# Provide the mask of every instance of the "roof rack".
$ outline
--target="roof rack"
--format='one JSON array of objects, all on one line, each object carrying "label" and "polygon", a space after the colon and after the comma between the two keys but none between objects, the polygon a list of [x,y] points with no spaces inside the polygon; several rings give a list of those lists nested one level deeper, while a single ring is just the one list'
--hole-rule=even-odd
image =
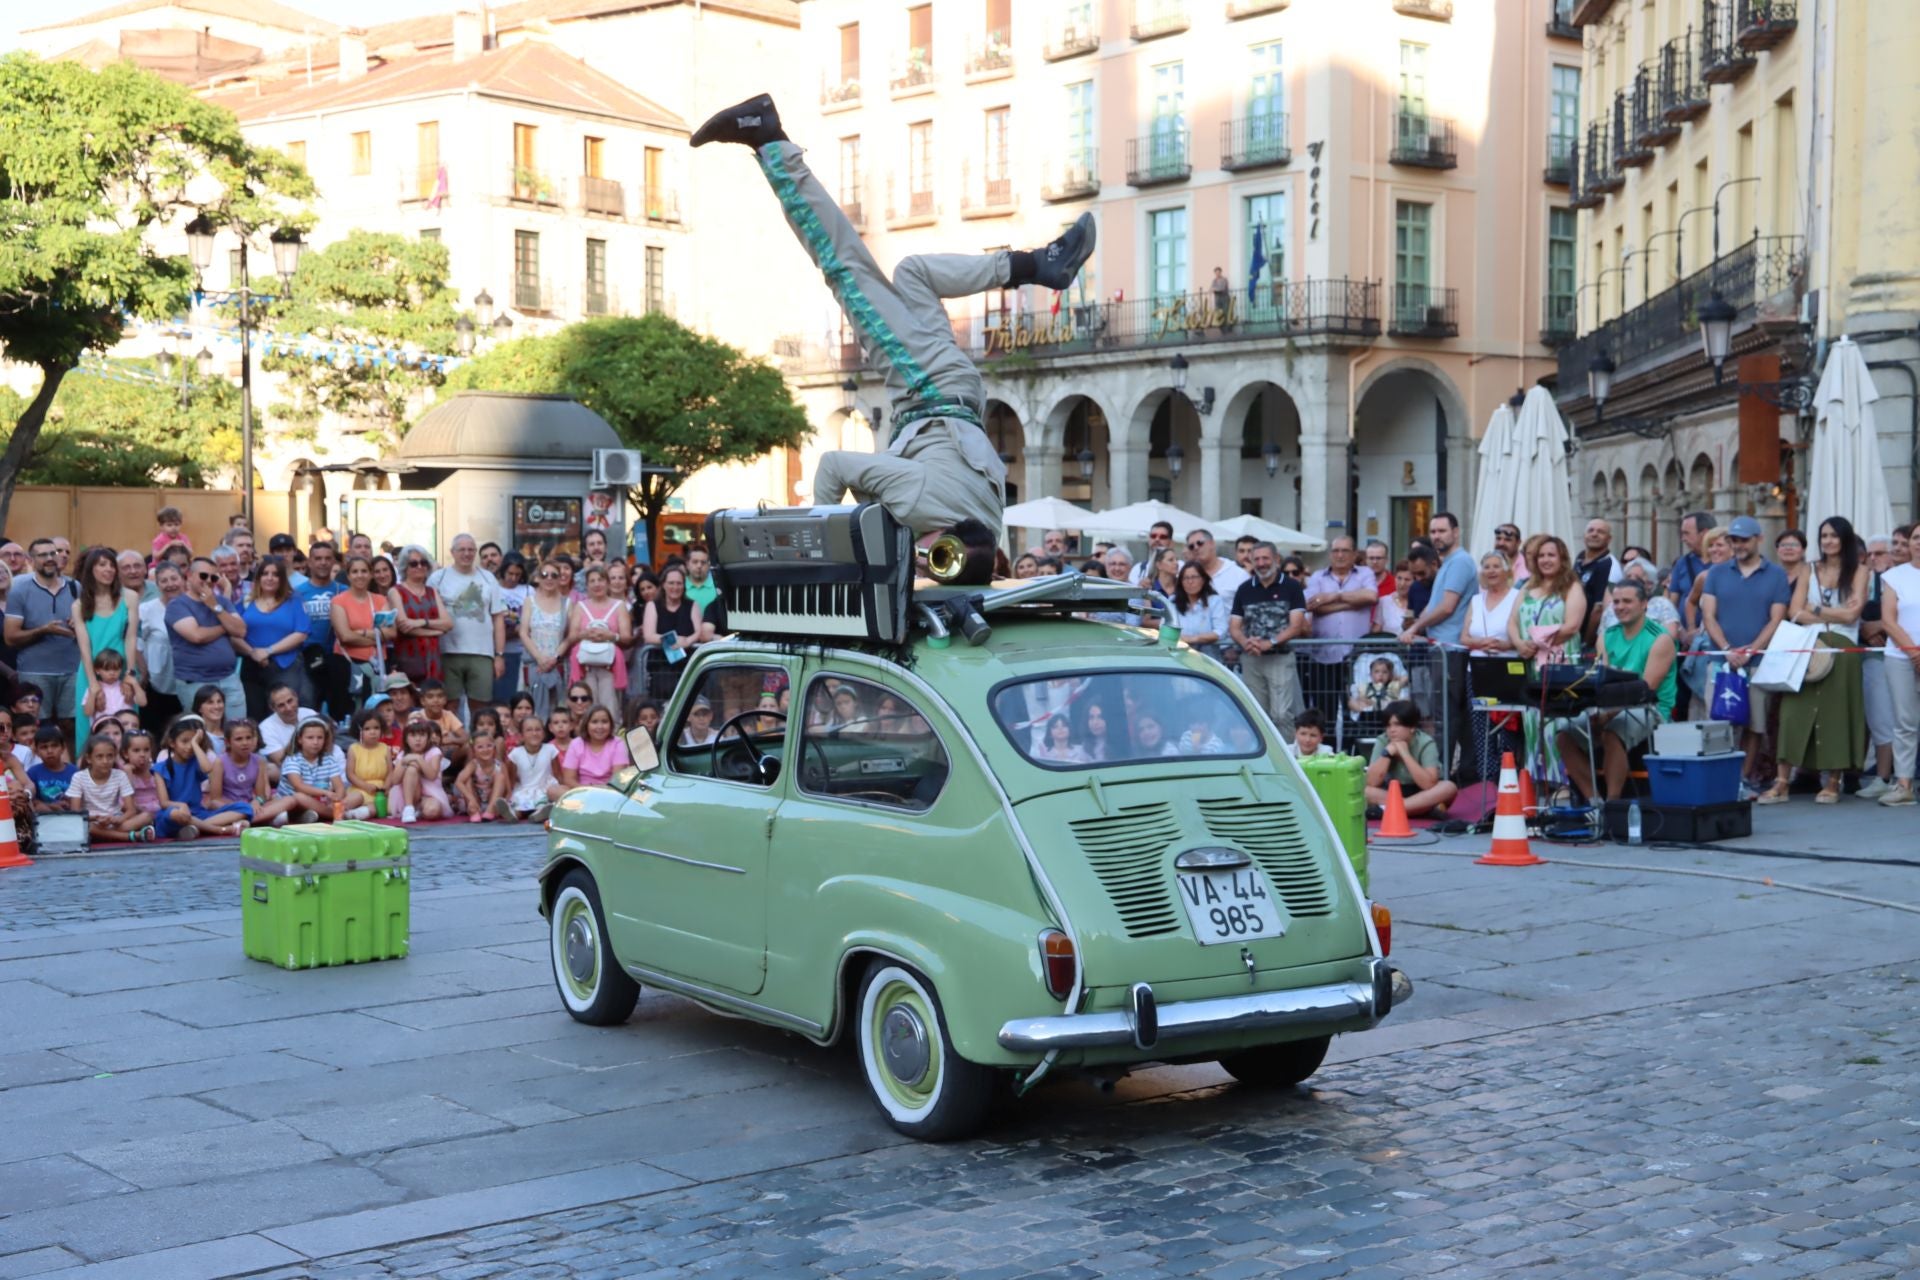
[{"label": "roof rack", "polygon": [[1142,599],[1163,622],[1175,615],[1171,601],[1157,588],[1102,579],[1074,572],[1022,580],[998,580],[984,587],[948,586],[925,579],[916,580],[913,596],[913,622],[916,628],[925,630],[936,647],[947,643],[953,630],[959,629],[972,645],[983,644],[991,633],[990,617],[1055,616],[1097,612],[1137,611]]}]

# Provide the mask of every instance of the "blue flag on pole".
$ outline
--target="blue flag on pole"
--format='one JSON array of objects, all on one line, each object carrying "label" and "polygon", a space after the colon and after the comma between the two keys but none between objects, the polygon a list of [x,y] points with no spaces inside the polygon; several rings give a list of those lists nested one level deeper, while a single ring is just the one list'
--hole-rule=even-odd
[{"label": "blue flag on pole", "polygon": [[1264,224],[1256,224],[1254,229],[1252,253],[1250,264],[1248,291],[1249,307],[1257,305],[1257,289],[1259,278],[1267,263],[1267,257],[1264,247]]}]

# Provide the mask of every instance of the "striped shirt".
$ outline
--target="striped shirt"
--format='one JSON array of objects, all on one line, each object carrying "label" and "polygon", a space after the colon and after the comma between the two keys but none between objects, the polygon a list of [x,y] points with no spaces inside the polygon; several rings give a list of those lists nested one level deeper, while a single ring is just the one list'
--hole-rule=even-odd
[{"label": "striped shirt", "polygon": [[290,753],[282,765],[282,775],[275,793],[280,796],[290,796],[296,794],[291,781],[296,777],[315,790],[328,791],[332,780],[343,778],[343,767],[337,752],[329,752],[317,760],[311,760],[302,755]]}]

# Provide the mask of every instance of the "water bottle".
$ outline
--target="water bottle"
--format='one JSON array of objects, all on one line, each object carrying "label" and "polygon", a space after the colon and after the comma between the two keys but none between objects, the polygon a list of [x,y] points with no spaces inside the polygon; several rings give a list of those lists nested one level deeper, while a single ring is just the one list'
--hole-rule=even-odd
[{"label": "water bottle", "polygon": [[1627,813],[1627,843],[1631,846],[1639,846],[1642,842],[1642,818],[1640,806],[1637,799],[1631,800]]}]

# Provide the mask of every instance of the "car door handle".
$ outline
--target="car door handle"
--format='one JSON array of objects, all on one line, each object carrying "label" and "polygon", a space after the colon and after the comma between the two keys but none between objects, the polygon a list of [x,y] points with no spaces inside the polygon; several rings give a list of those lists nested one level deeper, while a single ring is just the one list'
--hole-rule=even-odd
[{"label": "car door handle", "polygon": [[769,839],[772,836],[776,818],[776,814],[770,811],[766,816],[765,820],[766,834]]}]

